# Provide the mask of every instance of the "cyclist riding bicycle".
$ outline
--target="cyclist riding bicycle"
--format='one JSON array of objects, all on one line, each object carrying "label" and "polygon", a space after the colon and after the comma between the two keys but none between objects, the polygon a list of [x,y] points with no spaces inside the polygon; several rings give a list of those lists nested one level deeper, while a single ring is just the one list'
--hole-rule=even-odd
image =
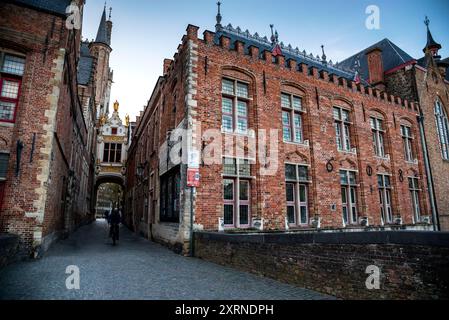
[{"label": "cyclist riding bicycle", "polygon": [[113,240],[113,244],[116,245],[116,241],[120,240],[119,239],[119,228],[121,221],[121,213],[117,206],[115,206],[111,213],[109,217],[110,229],[110,236]]}]

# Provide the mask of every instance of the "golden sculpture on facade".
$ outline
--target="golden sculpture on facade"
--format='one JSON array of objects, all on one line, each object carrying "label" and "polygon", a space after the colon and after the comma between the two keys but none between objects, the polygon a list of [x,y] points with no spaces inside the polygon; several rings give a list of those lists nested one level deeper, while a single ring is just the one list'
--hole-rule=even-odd
[{"label": "golden sculpture on facade", "polygon": [[114,104],[114,112],[116,112],[116,114],[119,110],[119,103],[116,99],[116,102]]},{"label": "golden sculpture on facade", "polygon": [[125,118],[125,123],[126,127],[129,127],[130,125],[130,116],[127,114]]},{"label": "golden sculpture on facade", "polygon": [[103,113],[100,117],[99,122],[100,122],[100,126],[101,126],[105,125],[107,120],[105,115]]}]

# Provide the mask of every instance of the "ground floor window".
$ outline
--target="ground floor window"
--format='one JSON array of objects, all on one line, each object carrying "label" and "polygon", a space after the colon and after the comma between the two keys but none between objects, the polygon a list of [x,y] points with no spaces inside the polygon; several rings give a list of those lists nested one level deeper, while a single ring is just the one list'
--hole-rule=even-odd
[{"label": "ground floor window", "polygon": [[309,225],[308,194],[308,167],[306,166],[287,164],[286,167],[286,192],[287,214],[288,223],[291,225]]},{"label": "ground floor window", "polygon": [[181,184],[180,171],[179,167],[172,170],[161,177],[160,204],[160,218],[161,222],[168,222],[179,223],[180,217],[180,198]]},{"label": "ground floor window", "polygon": [[0,210],[2,209],[3,201],[4,198],[5,182],[7,178],[8,168],[10,155],[6,153],[0,153]]},{"label": "ground floor window", "polygon": [[392,194],[391,179],[389,175],[378,175],[378,182],[379,194],[380,206],[382,222],[389,224],[393,222],[392,199]]},{"label": "ground floor window", "polygon": [[228,228],[234,228],[238,227],[242,228],[249,227],[251,223],[251,205],[251,179],[250,175],[251,169],[249,160],[242,159],[224,158],[224,165],[223,193],[224,207],[224,225]]},{"label": "ground floor window", "polygon": [[8,153],[0,153],[0,181],[2,181],[6,180],[8,171],[9,160],[10,156]]},{"label": "ground floor window", "polygon": [[409,187],[412,203],[414,218],[415,223],[419,223],[421,220],[421,211],[419,199],[420,196],[419,179],[414,177],[413,178],[409,178]]},{"label": "ground floor window", "polygon": [[356,172],[345,170],[340,171],[341,189],[342,200],[343,210],[343,221],[345,225],[358,223],[357,197],[357,189]]}]

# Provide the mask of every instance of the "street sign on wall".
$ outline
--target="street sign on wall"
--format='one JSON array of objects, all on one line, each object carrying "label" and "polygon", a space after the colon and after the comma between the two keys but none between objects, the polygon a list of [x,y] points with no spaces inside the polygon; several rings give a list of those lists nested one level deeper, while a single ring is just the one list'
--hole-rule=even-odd
[{"label": "street sign on wall", "polygon": [[196,150],[189,150],[191,151],[187,154],[189,155],[188,162],[188,167],[194,169],[198,169],[200,165],[200,152]]},{"label": "street sign on wall", "polygon": [[200,186],[200,176],[199,169],[188,169],[187,172],[187,186],[190,187],[194,187],[196,188]]}]

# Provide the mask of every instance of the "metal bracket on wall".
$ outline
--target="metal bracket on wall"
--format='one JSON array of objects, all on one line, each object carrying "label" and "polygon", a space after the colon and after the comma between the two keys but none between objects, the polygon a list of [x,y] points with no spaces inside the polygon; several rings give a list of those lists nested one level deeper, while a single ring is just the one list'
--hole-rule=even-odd
[{"label": "metal bracket on wall", "polygon": [[334,159],[336,158],[332,158],[327,162],[326,167],[327,171],[330,173],[334,171],[334,165],[331,163],[336,160]]}]

